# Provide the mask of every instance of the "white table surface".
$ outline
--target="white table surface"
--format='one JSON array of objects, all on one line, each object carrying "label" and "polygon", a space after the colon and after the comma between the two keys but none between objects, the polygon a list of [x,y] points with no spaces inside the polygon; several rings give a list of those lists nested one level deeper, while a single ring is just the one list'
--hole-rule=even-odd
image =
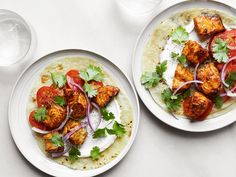
[{"label": "white table surface", "polygon": [[[23,16],[34,28],[37,34],[38,40],[38,45],[33,57],[24,62],[11,67],[5,68],[0,67],[0,138],[1,142],[0,147],[1,156],[0,161],[0,177],[23,177],[48,176],[32,166],[20,153],[14,143],[9,130],[7,110],[10,93],[14,83],[19,75],[25,67],[42,56],[53,51],[68,48],[80,48],[94,51],[110,59],[121,68],[131,79],[131,57],[134,46],[139,33],[143,27],[153,14],[138,16],[128,12],[114,0],[24,0],[0,0],[0,8],[12,10]],[[140,100],[141,111],[140,125],[137,137],[131,149],[127,155],[116,167],[99,176],[110,177],[142,177],[146,176],[151,177],[223,177],[236,177],[236,123],[215,132],[197,134],[180,131],[166,125],[154,117],[145,107]],[[163,0],[162,4],[157,8],[155,13],[159,12],[172,4],[179,2],[172,0]],[[221,0],[224,2],[236,8],[235,0]]]}]

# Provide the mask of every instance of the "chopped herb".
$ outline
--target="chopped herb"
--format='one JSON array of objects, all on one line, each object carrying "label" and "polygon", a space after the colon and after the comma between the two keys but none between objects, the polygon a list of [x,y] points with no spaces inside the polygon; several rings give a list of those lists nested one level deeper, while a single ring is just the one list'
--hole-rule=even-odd
[{"label": "chopped herb", "polygon": [[61,136],[58,134],[53,134],[51,140],[52,144],[53,144],[58,147],[60,147],[64,146],[64,143]]},{"label": "chopped herb", "polygon": [[86,93],[87,91],[88,97],[90,97],[91,98],[97,95],[97,90],[93,88],[93,86],[89,84],[86,82],[85,82],[84,86],[83,86]]},{"label": "chopped herb", "polygon": [[215,40],[215,44],[213,44],[213,56],[217,62],[220,62],[218,63],[222,62],[226,63],[227,62],[229,58],[228,55],[228,50],[229,52],[227,42],[222,40],[223,39],[218,38]]},{"label": "chopped herb", "polygon": [[179,109],[180,105],[180,101],[181,99],[175,95],[173,98],[172,94],[173,94],[171,90],[168,88],[169,89],[165,89],[161,94],[161,97],[164,102],[166,105],[168,110],[172,112],[177,111]]},{"label": "chopped herb", "polygon": [[157,73],[155,72],[145,72],[141,77],[141,84],[144,85],[145,88],[151,88],[157,86],[158,83],[161,79]]},{"label": "chopped herb", "polygon": [[60,106],[64,106],[66,102],[64,97],[60,96],[56,96],[54,99],[55,103],[59,105]]},{"label": "chopped herb", "polygon": [[109,120],[115,119],[115,117],[113,113],[111,112],[109,112],[105,109],[107,108],[102,108],[101,110],[101,114],[104,120],[108,121]]},{"label": "chopped herb", "polygon": [[106,128],[102,128],[104,129],[98,129],[94,132],[93,137],[94,139],[104,137],[106,136]]},{"label": "chopped herb", "polygon": [[189,35],[187,31],[181,26],[178,27],[173,31],[171,35],[172,39],[172,41],[178,44],[181,44],[187,41],[189,37]]},{"label": "chopped herb", "polygon": [[167,61],[165,61],[156,66],[156,72],[145,72],[141,77],[141,84],[144,85],[145,88],[151,88],[157,86],[159,82],[164,80],[163,75],[164,71],[165,72],[167,68]]},{"label": "chopped herb", "polygon": [[225,81],[229,86],[230,87],[234,86],[236,79],[236,72],[234,71],[232,72],[230,72],[226,80]]},{"label": "chopped herb", "polygon": [[217,109],[220,109],[222,106],[224,102],[223,101],[222,97],[220,95],[216,95],[218,96],[215,96],[214,100],[215,106]]},{"label": "chopped herb", "polygon": [[91,155],[92,160],[98,160],[101,154],[100,151],[99,147],[96,146],[94,147],[93,148],[90,152],[90,157]]},{"label": "chopped herb", "polygon": [[113,129],[111,131],[111,129],[107,131],[109,134],[114,134],[118,137],[122,137],[126,132],[125,127],[124,129],[124,125],[121,124],[116,121],[115,122],[113,125]]},{"label": "chopped herb", "polygon": [[40,108],[35,111],[34,118],[37,122],[41,122],[45,120],[46,119],[46,115],[47,111],[45,107],[41,107],[43,108]]},{"label": "chopped herb", "polygon": [[104,76],[100,67],[92,66],[94,65],[89,65],[87,69],[83,70],[80,71],[80,77],[87,82],[93,80],[98,81],[102,81],[104,77]]},{"label": "chopped herb", "polygon": [[51,76],[53,83],[54,84],[58,87],[60,88],[64,86],[66,82],[66,76],[62,74],[58,73],[51,73]]},{"label": "chopped herb", "polygon": [[72,146],[69,152],[69,160],[73,163],[77,160],[78,160],[79,157],[77,157],[81,155],[81,154],[78,148],[77,148],[73,146]]},{"label": "chopped herb", "polygon": [[185,65],[187,61],[186,57],[182,54],[181,55],[177,53],[172,52],[171,55],[172,58],[179,61],[182,65]]}]

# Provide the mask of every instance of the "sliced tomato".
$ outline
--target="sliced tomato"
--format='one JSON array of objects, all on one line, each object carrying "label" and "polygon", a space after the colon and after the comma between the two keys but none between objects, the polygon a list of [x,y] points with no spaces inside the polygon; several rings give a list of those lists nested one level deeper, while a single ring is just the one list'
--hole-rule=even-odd
[{"label": "sliced tomato", "polygon": [[59,95],[59,94],[58,90],[57,90],[52,87],[46,86],[44,86],[40,88],[37,92],[36,98],[37,100],[38,107],[46,106],[46,107],[51,104],[54,100],[55,96]]},{"label": "sliced tomato", "polygon": [[212,55],[213,45],[214,45],[217,38],[219,38],[223,40],[223,41],[227,41],[229,49],[229,51],[228,55],[230,58],[234,56],[236,56],[236,29],[231,29],[233,30],[227,30],[216,35],[212,37],[209,43],[209,50]]},{"label": "sliced tomato", "polygon": [[35,120],[34,117],[35,111],[32,111],[29,116],[29,122],[32,127],[35,127],[42,130],[46,130],[46,127],[41,123]]},{"label": "sliced tomato", "polygon": [[[66,74],[66,76],[68,76],[72,78],[75,83],[81,86],[85,85],[84,84],[84,80],[80,78],[79,74],[79,70],[76,70],[75,69],[68,71]],[[68,87],[68,82],[67,85]]]}]

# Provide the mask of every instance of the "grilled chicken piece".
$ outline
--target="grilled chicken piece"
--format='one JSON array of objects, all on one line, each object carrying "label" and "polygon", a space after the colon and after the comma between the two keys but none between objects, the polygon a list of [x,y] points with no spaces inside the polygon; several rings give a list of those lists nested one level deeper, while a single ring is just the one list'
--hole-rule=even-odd
[{"label": "grilled chicken piece", "polygon": [[204,93],[207,95],[213,95],[219,92],[219,91],[221,87],[221,81],[220,74],[218,70],[213,63],[209,63],[205,64],[201,67],[198,68],[197,73],[197,79],[205,83],[201,84],[199,84],[199,87],[202,91]]},{"label": "grilled chicken piece", "polygon": [[108,85],[106,86],[99,87],[98,90],[97,88],[98,93],[93,99],[94,102],[101,108],[105,107],[111,100],[114,97],[119,93],[120,89],[116,87]]},{"label": "grilled chicken piece", "polygon": [[[82,145],[84,142],[87,136],[87,132],[85,128],[82,128],[78,130],[72,135],[71,135],[70,139],[69,139],[72,144],[78,145]],[[63,135],[64,135],[71,131],[74,127],[79,126],[81,126],[80,122],[73,120],[69,120],[65,126],[63,130]]]},{"label": "grilled chicken piece", "polygon": [[201,15],[199,16],[194,18],[194,22],[195,28],[200,37],[205,38],[206,38],[213,35],[214,34],[224,31],[225,29],[222,22],[221,17],[218,15]]},{"label": "grilled chicken piece", "polygon": [[210,113],[212,109],[213,105],[212,101],[205,96],[201,93],[196,91],[193,95],[184,100],[183,105],[184,111],[184,115],[185,115],[189,118],[193,120],[204,120]]},{"label": "grilled chicken piece", "polygon": [[58,146],[52,143],[52,140],[51,140],[53,136],[53,134],[58,134],[56,133],[50,133],[48,134],[43,136],[43,137],[45,141],[45,151],[49,153],[59,152],[63,152],[64,150],[64,146]]},{"label": "grilled chicken piece", "polygon": [[55,105],[53,105],[47,109],[47,113],[46,118],[42,123],[49,129],[51,130],[56,128],[60,126],[60,124],[64,121],[66,116],[66,113],[65,108],[64,110],[61,106]]},{"label": "grilled chicken piece", "polygon": [[196,64],[201,63],[205,61],[209,55],[208,51],[205,49],[199,44],[195,41],[193,41],[189,40],[185,45],[182,52],[186,57],[188,61],[195,65]]},{"label": "grilled chicken piece", "polygon": [[[178,64],[176,69],[175,74],[173,81],[172,90],[174,91],[184,83],[187,81],[189,81],[193,80],[193,75],[189,69],[180,64]],[[187,89],[192,85],[190,84],[188,84],[186,85],[179,90],[179,92],[181,92]]]},{"label": "grilled chicken piece", "polygon": [[80,119],[85,117],[86,113],[87,103],[86,98],[84,94],[80,92],[74,91],[70,89],[65,89],[64,91],[66,98],[68,106],[72,109],[72,113],[71,116],[75,119]]}]

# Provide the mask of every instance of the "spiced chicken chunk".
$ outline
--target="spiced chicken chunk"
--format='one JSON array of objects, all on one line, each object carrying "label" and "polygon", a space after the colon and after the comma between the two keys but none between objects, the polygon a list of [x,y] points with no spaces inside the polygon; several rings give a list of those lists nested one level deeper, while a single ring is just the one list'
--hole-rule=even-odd
[{"label": "spiced chicken chunk", "polygon": [[185,115],[189,118],[193,120],[202,120],[206,118],[208,116],[212,109],[213,105],[212,101],[205,96],[201,93],[196,91],[196,92],[193,93],[193,95],[184,100],[183,105],[184,111],[184,115]]},{"label": "spiced chicken chunk", "polygon": [[198,68],[197,73],[197,79],[203,82],[203,84],[199,84],[199,87],[204,94],[209,95],[213,95],[219,92],[219,91],[221,87],[221,81],[220,74],[218,70],[214,64],[212,63],[208,63]]},{"label": "spiced chicken chunk", "polygon": [[[85,128],[81,128],[75,132],[69,139],[72,144],[78,145],[82,145],[84,142],[87,136],[87,132]],[[81,123],[77,121],[73,120],[69,120],[65,126],[63,130],[63,135],[67,134],[69,132],[74,128],[78,126],[81,126]]]},{"label": "spiced chicken chunk", "polygon": [[46,118],[43,122],[43,123],[47,128],[51,130],[56,128],[60,126],[61,123],[65,120],[66,114],[66,110],[60,106],[56,105],[52,105],[51,107],[47,109],[47,113]]},{"label": "spiced chicken chunk", "polygon": [[[187,68],[182,65],[183,64],[178,64],[176,69],[175,74],[173,81],[172,90],[174,91],[184,83],[188,81],[194,80],[193,79],[193,75],[191,71]],[[190,84],[188,84],[184,86],[178,91],[181,92],[187,89],[192,85]]]},{"label": "spiced chicken chunk", "polygon": [[97,91],[98,93],[93,100],[97,105],[101,108],[105,107],[112,99],[114,97],[119,93],[120,89],[116,87],[108,85],[107,86],[103,86],[98,88]]},{"label": "spiced chicken chunk", "polygon": [[187,60],[191,63],[195,65],[199,63],[201,63],[205,61],[208,57],[209,55],[208,51],[195,41],[189,40],[185,45],[182,52],[183,54],[184,55],[185,55]]},{"label": "spiced chicken chunk", "polygon": [[48,134],[43,136],[43,138],[45,142],[45,151],[49,153],[62,152],[63,152],[64,148],[64,146],[59,146],[55,144],[54,145],[52,141],[53,135],[58,134],[59,133],[50,133]]},{"label": "spiced chicken chunk", "polygon": [[219,15],[209,15],[205,14],[207,15],[201,15],[194,18],[194,21],[195,29],[201,38],[206,38],[213,35],[214,34],[224,31],[225,29],[221,19]]}]

